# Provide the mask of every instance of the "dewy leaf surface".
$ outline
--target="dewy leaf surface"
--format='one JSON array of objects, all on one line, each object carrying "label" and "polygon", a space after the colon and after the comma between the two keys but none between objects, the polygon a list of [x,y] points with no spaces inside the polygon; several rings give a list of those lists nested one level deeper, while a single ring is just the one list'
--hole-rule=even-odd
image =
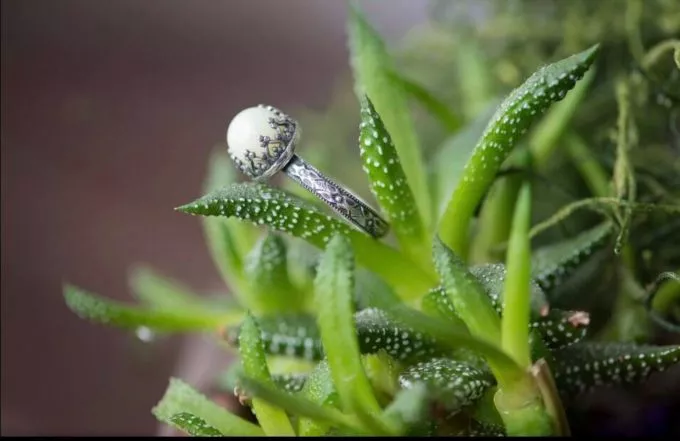
[{"label": "dewy leaf surface", "polygon": [[349,45],[351,56],[351,66],[354,74],[356,91],[358,96],[366,94],[370,97],[376,110],[381,116],[387,129],[391,135],[398,154],[402,162],[408,183],[418,205],[420,214],[426,227],[430,225],[430,198],[419,140],[409,111],[408,104],[404,91],[393,78],[394,67],[391,57],[381,38],[365,19],[355,5],[349,5]]},{"label": "dewy leaf surface", "polygon": [[511,152],[520,138],[543,113],[554,103],[562,99],[566,94],[586,72],[594,61],[599,45],[540,69],[505,99],[488,125],[465,167],[462,177],[451,198],[440,222],[439,233],[443,242],[462,256],[466,256],[470,221],[478,204],[493,182],[501,165]]},{"label": "dewy leaf surface", "polygon": [[427,247],[422,247],[426,242],[424,238],[424,231],[413,194],[407,183],[400,159],[395,148],[390,135],[368,97],[362,97],[361,102],[361,118],[359,144],[363,168],[369,179],[370,187],[398,240],[402,247],[416,259],[427,257]]},{"label": "dewy leaf surface", "polygon": [[209,425],[202,419],[186,412],[182,412],[175,415],[170,418],[170,423],[181,430],[192,436],[213,437],[219,437],[224,436],[220,431]]},{"label": "dewy leaf surface", "polygon": [[281,190],[255,183],[240,183],[224,187],[206,195],[191,203],[177,209],[191,215],[233,217],[258,225],[266,225],[277,231],[284,232],[303,239],[322,250],[334,234],[339,233],[347,236],[350,240],[358,261],[381,276],[404,296],[415,295],[428,289],[434,280],[434,276],[425,272],[406,259],[396,250],[359,231],[350,228],[347,224],[324,213],[314,206]]}]

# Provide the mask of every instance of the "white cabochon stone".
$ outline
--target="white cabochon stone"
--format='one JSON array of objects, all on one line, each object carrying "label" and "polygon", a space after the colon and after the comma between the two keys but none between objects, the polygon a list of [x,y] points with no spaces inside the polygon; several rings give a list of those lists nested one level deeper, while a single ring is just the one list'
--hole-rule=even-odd
[{"label": "white cabochon stone", "polygon": [[272,139],[276,139],[277,133],[276,129],[272,128],[269,123],[269,118],[276,117],[276,113],[272,110],[262,107],[251,107],[241,111],[233,118],[228,127],[227,134],[227,139],[228,149],[233,158],[246,162],[246,152],[250,151],[254,153],[259,157],[264,153],[264,149],[261,145],[260,140],[260,136],[267,136]]}]

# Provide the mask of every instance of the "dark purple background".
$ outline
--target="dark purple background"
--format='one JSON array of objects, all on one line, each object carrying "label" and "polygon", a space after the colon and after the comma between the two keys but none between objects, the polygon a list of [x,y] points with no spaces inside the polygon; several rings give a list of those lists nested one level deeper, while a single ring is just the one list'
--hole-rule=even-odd
[{"label": "dark purple background", "polygon": [[[212,360],[201,347],[176,339],[145,352],[127,333],[80,320],[64,307],[60,283],[65,280],[102,295],[123,300],[130,300],[126,277],[131,264],[144,262],[199,289],[221,288],[221,282],[209,258],[198,219],[173,212],[173,207],[199,196],[208,153],[223,138],[228,120],[244,106],[265,102],[285,108],[304,105],[322,110],[338,77],[348,72],[345,29],[346,5],[341,1],[251,1],[5,0],[2,9],[2,434],[101,435],[155,434],[157,425],[149,410],[161,396],[170,375],[199,376]],[[383,36],[396,37],[425,16],[425,1],[364,1],[364,9]]]}]

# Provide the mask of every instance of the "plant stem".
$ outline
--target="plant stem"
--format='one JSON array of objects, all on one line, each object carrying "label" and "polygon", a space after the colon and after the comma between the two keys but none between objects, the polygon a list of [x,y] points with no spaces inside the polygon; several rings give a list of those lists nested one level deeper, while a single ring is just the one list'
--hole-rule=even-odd
[{"label": "plant stem", "polygon": [[504,422],[506,430],[508,436],[545,436],[552,435],[555,431],[550,417],[546,411],[538,387],[531,376],[527,374],[519,381],[507,386],[500,387],[494,397],[494,401],[500,415]]},{"label": "plant stem", "polygon": [[520,366],[527,367],[531,364],[529,345],[530,286],[531,270],[529,230],[531,219],[531,188],[529,182],[524,182],[521,187],[514,214],[507,255],[507,276],[505,281],[503,298],[504,302],[502,324],[502,348],[516,360]]}]

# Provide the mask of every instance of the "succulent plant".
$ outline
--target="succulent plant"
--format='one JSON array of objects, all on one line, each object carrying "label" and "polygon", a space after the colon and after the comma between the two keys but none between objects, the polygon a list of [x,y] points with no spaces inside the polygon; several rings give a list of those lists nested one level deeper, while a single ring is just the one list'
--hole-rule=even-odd
[{"label": "succulent plant", "polygon": [[[241,182],[224,149],[213,154],[203,196],[177,209],[201,218],[211,254],[236,302],[202,296],[151,271],[137,272],[132,286],[139,300],[136,306],[114,302],[70,285],[64,288],[68,307],[85,319],[130,329],[147,328],[159,333],[210,332],[235,356],[226,383],[254,417],[248,420],[226,410],[181,379],[173,378],[153,413],[161,421],[193,436],[439,435],[482,436],[568,435],[571,431],[563,406],[595,387],[638,383],[680,362],[680,345],[653,345],[654,322],[677,331],[671,320],[678,317],[677,247],[666,242],[678,234],[679,193],[671,181],[678,160],[653,176],[647,159],[637,154],[643,144],[664,159],[676,145],[642,137],[658,124],[640,117],[638,110],[649,104],[645,93],[660,86],[651,73],[674,50],[675,65],[665,86],[680,77],[680,42],[653,35],[651,50],[639,40],[641,70],[625,69],[614,79],[597,66],[600,57],[620,50],[616,41],[590,45],[574,34],[566,48],[580,47],[542,67],[535,64],[555,44],[553,33],[537,39],[527,57],[512,59],[513,45],[522,39],[515,35],[490,52],[500,60],[495,69],[485,67],[478,48],[495,28],[459,32],[454,40],[464,64],[455,68],[459,95],[467,104],[462,108],[431,92],[438,89],[437,66],[420,66],[420,82],[406,74],[416,72],[409,47],[394,55],[356,7],[350,8],[349,31],[358,130],[355,153],[326,152],[343,158],[342,171],[375,200],[395,233],[381,241],[356,230],[289,184]],[[540,177],[552,172],[583,195],[556,207],[555,184]],[[446,136],[420,134],[410,104],[417,101]],[[655,30],[680,29],[679,8],[661,0],[653,6],[674,14]],[[430,44],[447,44],[445,25],[414,46],[422,51]],[[500,101],[495,93],[529,67],[535,70]],[[605,106],[609,99],[615,103],[615,119],[598,118],[596,105]],[[602,132],[614,137],[604,160],[590,146],[603,144]],[[495,32],[510,31],[507,11],[494,11],[489,22],[506,23]],[[636,334],[620,328],[631,317],[642,318]],[[444,139],[439,150],[424,147],[423,139]],[[667,282],[643,288],[665,270]],[[630,2],[628,13],[633,23],[640,3]],[[663,104],[666,114],[680,115],[676,106]],[[575,15],[589,2],[572,2]],[[546,12],[552,21],[560,19],[557,11]],[[501,81],[493,81],[489,72],[500,72]],[[604,287],[616,295],[599,297]],[[554,172],[555,162],[569,171]],[[347,171],[349,163],[365,172]],[[549,2],[559,10],[567,2]],[[509,2],[519,6],[536,2]],[[446,12],[437,18],[446,24]]]}]

